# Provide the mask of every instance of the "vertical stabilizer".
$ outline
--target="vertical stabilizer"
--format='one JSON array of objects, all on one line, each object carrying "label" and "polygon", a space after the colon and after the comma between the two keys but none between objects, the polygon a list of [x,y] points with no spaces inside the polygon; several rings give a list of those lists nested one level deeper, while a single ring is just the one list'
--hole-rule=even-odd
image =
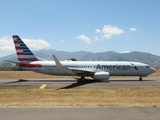
[{"label": "vertical stabilizer", "polygon": [[12,35],[13,39],[16,51],[18,59],[18,61],[22,62],[23,61],[31,62],[32,61],[38,61],[38,60],[35,56],[26,45],[21,39],[18,35],[13,35],[13,37]]}]

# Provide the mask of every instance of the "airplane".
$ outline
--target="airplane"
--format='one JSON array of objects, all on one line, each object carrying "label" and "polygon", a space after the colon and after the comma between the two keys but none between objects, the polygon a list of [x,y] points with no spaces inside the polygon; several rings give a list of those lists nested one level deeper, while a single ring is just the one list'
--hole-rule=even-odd
[{"label": "airplane", "polygon": [[91,77],[94,79],[92,80],[101,81],[108,81],[110,76],[139,76],[139,81],[142,81],[142,77],[146,77],[150,74],[154,73],[155,69],[146,64],[138,62],[126,61],[71,61],[65,60],[67,61],[59,61],[57,57],[53,55],[52,54],[54,61],[41,60],[33,54],[33,53],[22,40],[18,35],[12,35],[18,59],[18,61],[5,60],[8,62],[14,63],[18,65],[19,65],[19,67],[30,71],[34,71],[40,73],[52,75],[69,76],[79,76],[80,78],[77,82],[82,82],[86,80],[85,77]]}]

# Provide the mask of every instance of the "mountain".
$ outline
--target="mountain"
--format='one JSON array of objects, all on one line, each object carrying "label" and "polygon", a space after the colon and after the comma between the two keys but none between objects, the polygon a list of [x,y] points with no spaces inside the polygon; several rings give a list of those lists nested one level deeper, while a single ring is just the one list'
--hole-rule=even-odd
[{"label": "mountain", "polygon": [[[51,49],[47,50],[43,49],[45,50],[33,51],[33,52],[36,56],[47,60],[53,60],[52,55],[53,54],[55,54],[58,58],[60,60],[65,60],[71,58],[75,58],[79,61],[131,61],[142,62],[147,64],[151,66],[160,66],[160,56],[154,55],[149,53],[139,52],[133,51],[135,52],[125,53],[119,53],[111,51],[105,52],[91,53],[93,52],[79,51],[73,52],[59,51]],[[2,65],[3,61],[4,60],[16,60],[17,62],[17,58],[16,54],[12,54],[12,55],[5,56],[0,58],[0,62]]]}]

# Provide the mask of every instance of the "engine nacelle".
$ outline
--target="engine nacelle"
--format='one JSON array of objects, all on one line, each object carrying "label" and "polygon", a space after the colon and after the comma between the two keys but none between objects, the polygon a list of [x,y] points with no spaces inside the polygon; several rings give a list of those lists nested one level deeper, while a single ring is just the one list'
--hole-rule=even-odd
[{"label": "engine nacelle", "polygon": [[94,75],[94,80],[103,81],[108,81],[109,77],[109,73],[108,72],[104,72],[103,71],[99,72],[96,72]]}]

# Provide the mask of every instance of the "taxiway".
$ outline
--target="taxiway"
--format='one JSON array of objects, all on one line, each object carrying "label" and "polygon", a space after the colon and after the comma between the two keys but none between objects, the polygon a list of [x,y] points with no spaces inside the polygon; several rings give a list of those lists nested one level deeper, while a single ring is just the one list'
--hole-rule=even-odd
[{"label": "taxiway", "polygon": [[143,108],[139,107],[133,108],[123,108],[111,107],[107,107],[99,108],[101,107],[96,108],[92,107],[88,108],[83,107],[85,108],[0,108],[1,120],[26,120],[30,119],[39,120],[52,120],[50,119],[59,120],[92,120],[107,120],[105,119],[114,120],[159,120],[160,118],[160,113],[159,115],[160,108]]},{"label": "taxiway", "polygon": [[89,80],[89,79],[84,82],[79,83],[78,84],[76,79],[55,79],[57,78],[51,79],[52,78],[46,79],[40,79],[42,78],[36,79],[0,79],[0,89],[70,89],[74,88],[79,89],[104,89],[123,88],[160,88],[160,77],[152,77],[144,78],[143,81],[139,81],[137,77],[128,77],[124,78],[122,77],[120,78],[112,78],[107,82],[96,82],[92,80]]}]

